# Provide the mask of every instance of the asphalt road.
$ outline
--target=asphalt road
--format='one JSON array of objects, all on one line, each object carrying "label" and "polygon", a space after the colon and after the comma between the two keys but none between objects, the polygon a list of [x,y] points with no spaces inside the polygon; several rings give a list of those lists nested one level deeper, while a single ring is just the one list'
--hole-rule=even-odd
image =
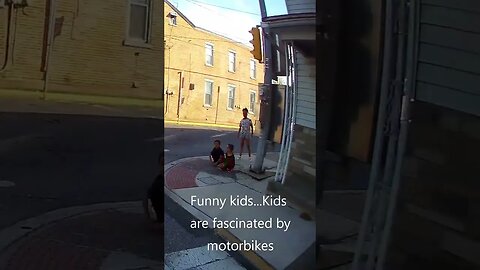
[{"label": "asphalt road", "polygon": [[[205,128],[167,127],[163,138],[163,120],[97,116],[23,113],[0,113],[0,181],[9,181],[15,186],[5,187],[0,186],[0,229],[10,226],[19,221],[59,208],[105,202],[128,201],[137,201],[143,199],[147,188],[152,182],[159,169],[157,162],[159,154],[162,150],[162,138],[165,142],[165,162],[191,156],[208,155],[214,139],[222,140],[222,144],[233,143],[239,150],[235,131],[218,130]],[[210,231],[189,230],[188,226],[192,216],[167,197],[165,227],[168,232],[165,236],[165,253],[206,245],[214,237]],[[256,138],[254,138],[252,150],[256,149]]]},{"label": "asphalt road", "polygon": [[[214,140],[219,139],[221,142],[222,146],[225,150],[227,144],[233,144],[235,148],[234,150],[236,155],[238,155],[240,148],[239,141],[237,138],[237,132],[234,130],[210,129],[206,128],[172,127],[167,127],[165,130],[165,161],[168,162],[174,161],[182,158],[194,156],[208,156],[212,149]],[[258,138],[253,136],[251,149],[254,154],[256,150]],[[243,155],[247,157],[247,151],[245,146],[244,148]]]},{"label": "asphalt road", "polygon": [[150,119],[145,120],[86,116],[6,113],[0,115],[0,180],[13,182],[15,186],[8,188],[0,188],[0,229],[20,220],[38,215],[51,209],[102,202],[125,201],[139,200],[159,169],[156,161],[160,150],[158,141],[149,141],[149,139],[161,136],[162,128],[162,121]]}]

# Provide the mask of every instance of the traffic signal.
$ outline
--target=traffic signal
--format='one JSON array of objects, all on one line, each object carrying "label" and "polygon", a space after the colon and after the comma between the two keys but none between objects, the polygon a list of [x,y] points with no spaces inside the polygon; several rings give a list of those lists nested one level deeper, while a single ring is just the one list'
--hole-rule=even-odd
[{"label": "traffic signal", "polygon": [[248,32],[252,34],[253,38],[250,42],[253,46],[253,50],[250,51],[255,59],[259,61],[260,62],[262,62],[262,52],[261,39],[260,30],[258,27],[254,27]]}]

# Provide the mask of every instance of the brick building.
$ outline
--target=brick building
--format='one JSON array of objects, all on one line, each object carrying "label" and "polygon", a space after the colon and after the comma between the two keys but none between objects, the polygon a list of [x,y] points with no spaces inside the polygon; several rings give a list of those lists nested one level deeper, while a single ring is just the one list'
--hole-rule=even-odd
[{"label": "brick building", "polygon": [[165,23],[165,109],[165,119],[189,121],[198,121],[210,123],[236,124],[242,118],[242,108],[249,108],[250,116],[255,124],[258,117],[259,110],[258,93],[258,83],[263,82],[263,66],[253,59],[248,46],[196,26],[174,6],[170,2],[165,1],[164,9]]},{"label": "brick building", "polygon": [[0,8],[0,89],[41,90],[47,86],[49,92],[77,93],[152,99],[163,99],[163,36],[162,9],[160,1],[145,0],[129,1],[61,0],[48,0],[46,1],[28,1],[28,6],[15,8],[7,4]]}]

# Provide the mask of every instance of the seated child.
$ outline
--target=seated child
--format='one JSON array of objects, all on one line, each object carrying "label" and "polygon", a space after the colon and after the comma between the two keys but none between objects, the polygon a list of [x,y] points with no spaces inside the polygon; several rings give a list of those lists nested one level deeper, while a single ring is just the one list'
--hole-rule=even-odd
[{"label": "seated child", "polygon": [[232,144],[228,144],[227,146],[225,158],[223,162],[218,165],[219,168],[225,171],[232,171],[235,166],[235,158],[233,152],[234,147]]},{"label": "seated child", "polygon": [[212,164],[216,166],[222,162],[223,162],[224,158],[224,152],[221,148],[220,146],[221,144],[220,140],[215,140],[214,143],[214,147],[211,152],[210,155],[210,160],[212,163]]}]

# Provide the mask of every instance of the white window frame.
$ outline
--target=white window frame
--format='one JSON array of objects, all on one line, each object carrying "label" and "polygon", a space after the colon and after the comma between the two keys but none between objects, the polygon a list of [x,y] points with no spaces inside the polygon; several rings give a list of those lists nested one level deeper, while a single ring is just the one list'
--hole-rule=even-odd
[{"label": "white window frame", "polygon": [[[127,16],[128,20],[127,19],[126,36],[125,45],[136,46],[142,47],[147,44],[150,44],[151,40],[152,21],[152,17],[153,1],[151,0],[128,0]],[[146,14],[147,18],[145,20],[145,27],[146,31],[143,39],[136,38],[130,36],[131,9],[132,5],[137,5],[146,8]],[[146,3],[138,3],[142,1]]]},{"label": "white window frame", "polygon": [[[205,65],[208,66],[213,67],[214,65],[214,44],[206,42],[204,47],[205,49]],[[207,47],[210,47],[211,49],[211,63],[208,63],[207,54]]]},{"label": "white window frame", "polygon": [[[228,55],[228,71],[234,73],[236,72],[236,52],[232,50],[229,50]],[[233,55],[233,71],[231,68],[231,60],[230,56]]]},{"label": "white window frame", "polygon": [[[204,107],[212,107],[213,103],[213,94],[214,82],[213,80],[205,79],[204,86]],[[207,104],[206,100],[207,94],[207,83],[211,83],[211,90],[209,94],[210,96],[210,104]]]},{"label": "white window frame", "polygon": [[[235,106],[235,99],[236,85],[230,84],[228,84],[227,89],[228,89],[227,94],[227,110],[234,110]],[[230,100],[232,100],[232,105],[230,108]],[[232,91],[234,93],[231,95]],[[234,89],[233,90],[233,91],[230,90]]]},{"label": "white window frame", "polygon": [[255,79],[257,78],[256,74],[257,76],[257,67],[255,59],[251,58],[250,61],[250,77],[251,79]]},{"label": "white window frame", "polygon": [[173,26],[177,26],[178,22],[177,21],[177,14],[174,12],[170,12],[168,16],[169,18],[169,25]]},{"label": "white window frame", "polygon": [[[256,113],[257,96],[257,92],[254,90],[250,90],[249,103],[249,113],[253,115]],[[252,105],[252,95],[254,98],[253,107]]]}]

